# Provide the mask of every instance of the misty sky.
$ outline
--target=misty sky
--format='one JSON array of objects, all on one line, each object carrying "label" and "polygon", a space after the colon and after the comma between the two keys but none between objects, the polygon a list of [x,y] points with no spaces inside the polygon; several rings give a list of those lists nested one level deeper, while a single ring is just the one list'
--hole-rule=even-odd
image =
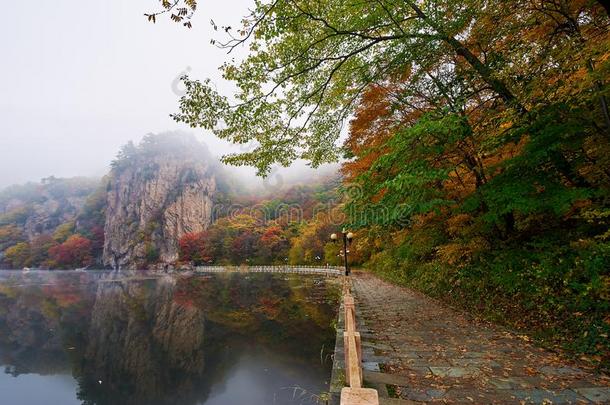
[{"label": "misty sky", "polygon": [[[223,38],[212,30],[209,22],[212,17],[219,24],[237,26],[253,0],[203,1],[193,21],[194,28],[189,30],[164,19],[156,24],[149,23],[142,14],[157,7],[157,0],[115,0],[93,1],[66,0],[56,1],[33,0],[3,3],[4,20],[0,26],[0,152],[0,188],[16,183],[39,180],[50,175],[59,177],[103,175],[108,169],[108,165],[120,146],[129,140],[139,141],[146,133],[189,128],[173,121],[168,115],[177,111],[178,99],[171,83],[189,68],[191,77],[216,79],[220,90],[230,90],[219,79],[218,67],[226,57],[225,52],[210,45],[210,38]],[[216,156],[225,153],[234,147],[194,130]]]}]

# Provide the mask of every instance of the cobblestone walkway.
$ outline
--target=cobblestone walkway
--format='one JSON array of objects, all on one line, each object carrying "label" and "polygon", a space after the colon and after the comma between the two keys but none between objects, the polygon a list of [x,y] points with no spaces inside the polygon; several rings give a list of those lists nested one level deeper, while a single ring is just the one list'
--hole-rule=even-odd
[{"label": "cobblestone walkway", "polygon": [[567,364],[554,354],[534,346],[521,337],[500,328],[473,321],[461,314],[444,307],[434,300],[416,292],[389,284],[367,273],[354,273],[353,284],[359,327],[362,331],[364,372],[365,384],[379,389],[383,404],[401,405],[426,402],[485,404],[565,404],[610,403],[610,379],[606,376],[595,375],[573,364]]}]

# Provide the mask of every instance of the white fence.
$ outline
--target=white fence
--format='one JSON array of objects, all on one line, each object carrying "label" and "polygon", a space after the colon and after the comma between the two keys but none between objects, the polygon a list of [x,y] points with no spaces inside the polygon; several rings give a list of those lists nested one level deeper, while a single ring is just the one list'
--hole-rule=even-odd
[{"label": "white fence", "polygon": [[199,273],[228,273],[232,272],[255,273],[273,273],[296,274],[311,274],[341,276],[344,272],[343,268],[334,266],[325,267],[319,266],[309,266],[303,265],[299,266],[279,265],[277,266],[196,266],[195,271]]}]

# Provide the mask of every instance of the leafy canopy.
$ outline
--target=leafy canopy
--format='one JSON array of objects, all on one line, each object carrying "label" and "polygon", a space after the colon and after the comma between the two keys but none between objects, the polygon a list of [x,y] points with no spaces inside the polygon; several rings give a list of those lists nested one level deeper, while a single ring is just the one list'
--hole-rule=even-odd
[{"label": "leafy canopy", "polygon": [[233,83],[237,90],[232,96],[220,94],[209,79],[201,81],[184,77],[187,92],[180,102],[180,112],[173,117],[178,121],[211,130],[221,138],[240,144],[252,144],[253,148],[246,152],[225,156],[225,162],[238,165],[254,165],[261,174],[268,174],[272,164],[288,165],[297,158],[307,159],[314,166],[337,159],[341,152],[336,142],[348,117],[352,114],[364,91],[372,83],[410,73],[417,75],[439,60],[446,63],[446,69],[451,69],[452,59],[460,55],[468,62],[463,67],[493,94],[519,110],[523,109],[506,84],[493,75],[490,67],[464,45],[459,38],[466,33],[485,7],[491,6],[495,2],[482,0],[421,2],[380,0],[373,2],[358,2],[342,0],[327,0],[316,2],[293,0],[276,0],[271,2],[257,1],[254,10],[244,21],[243,29],[230,37],[229,41],[217,45],[230,51],[242,45],[249,45],[249,55],[242,61],[231,60],[222,66],[223,77]]}]

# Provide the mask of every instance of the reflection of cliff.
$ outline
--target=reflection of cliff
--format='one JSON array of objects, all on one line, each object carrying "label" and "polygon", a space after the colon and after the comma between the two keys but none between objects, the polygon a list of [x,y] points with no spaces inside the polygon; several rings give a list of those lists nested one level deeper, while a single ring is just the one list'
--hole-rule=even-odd
[{"label": "reflection of cliff", "polygon": [[312,389],[330,373],[329,364],[320,364],[321,349],[326,347],[328,353],[334,346],[334,332],[331,325],[336,313],[336,290],[314,278],[294,278],[264,274],[254,276],[239,274],[214,277],[155,277],[144,274],[31,272],[27,274],[0,275],[0,364],[15,375],[26,373],[47,374],[71,374],[78,382],[80,399],[86,404],[177,404],[192,405],[205,403],[212,389],[216,393],[233,389],[229,384],[237,369],[244,367],[256,374],[263,362],[275,375],[258,376],[252,380],[264,385],[259,391],[280,382],[283,386],[310,381]]},{"label": "reflection of cliff", "polygon": [[199,309],[180,306],[173,301],[173,285],[172,281],[126,283],[118,281],[107,281],[99,284],[95,305],[92,312],[88,346],[85,355],[81,388],[83,397],[95,398],[95,403],[112,403],[121,397],[121,403],[147,403],[155,399],[177,399],[191,391],[196,380],[200,379],[204,368],[204,315]]}]

